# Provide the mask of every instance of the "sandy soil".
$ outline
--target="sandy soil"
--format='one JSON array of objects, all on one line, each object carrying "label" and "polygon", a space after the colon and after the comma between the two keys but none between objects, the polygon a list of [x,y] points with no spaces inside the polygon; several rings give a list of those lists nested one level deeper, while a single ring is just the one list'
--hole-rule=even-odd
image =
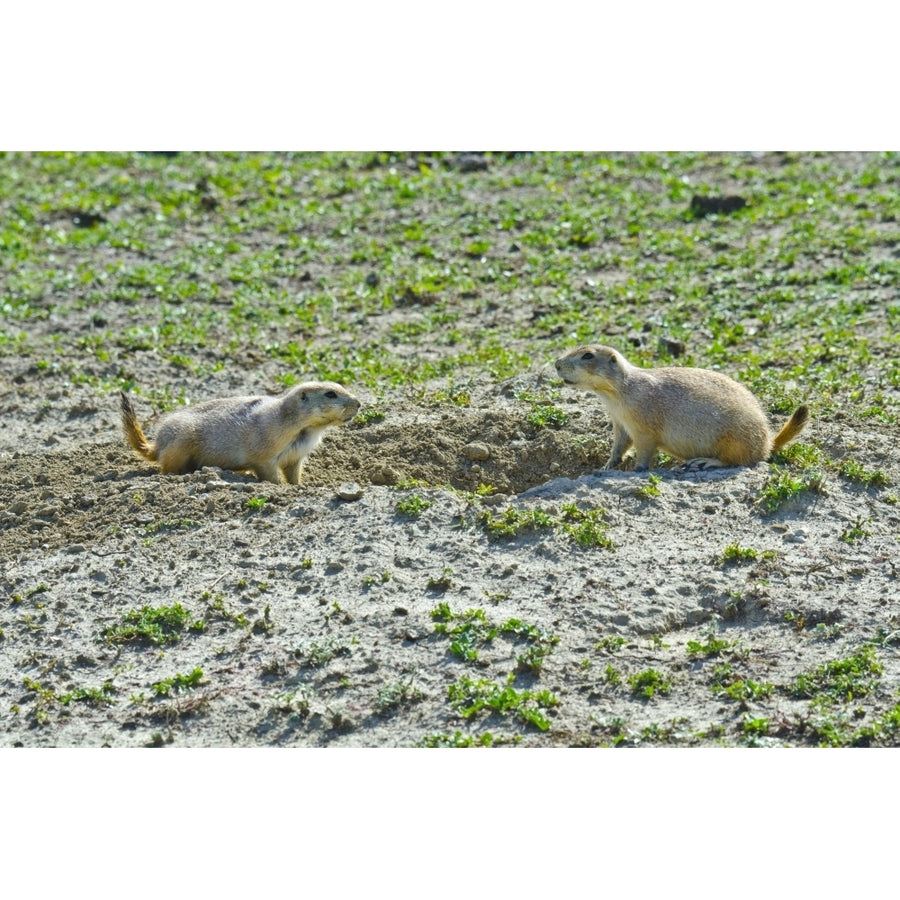
[{"label": "sandy soil", "polygon": [[[209,469],[184,476],[163,476],[131,454],[119,437],[115,398],[60,386],[45,409],[39,377],[32,377],[33,395],[6,380],[2,399],[7,423],[0,465],[0,554],[3,591],[0,732],[4,746],[135,746],[169,743],[181,746],[411,746],[440,735],[546,746],[622,743],[709,743],[739,741],[747,715],[770,720],[758,743],[801,742],[810,703],[784,689],[747,704],[724,698],[709,685],[715,665],[727,660],[744,679],[786,687],[799,675],[853,651],[861,636],[895,633],[897,515],[876,492],[835,477],[767,517],[756,503],[769,466],[694,475],[662,471],[658,497],[638,496],[648,479],[631,472],[599,472],[607,431],[596,403],[571,395],[566,405],[574,418],[561,430],[535,429],[501,392],[487,389],[472,408],[456,411],[399,410],[385,420],[332,431],[308,464],[308,483],[302,487],[264,485],[249,476]],[[558,518],[565,504],[602,509],[613,548],[581,548],[561,529],[538,529],[511,539],[493,539],[479,524],[480,510],[541,509]],[[513,714],[486,711],[464,719],[448,693],[463,677],[506,686],[509,677],[518,692],[550,691],[557,703],[524,702],[545,712],[550,727],[543,730]],[[165,645],[103,639],[132,610],[178,604],[206,626]],[[478,608],[494,626],[516,619],[544,633],[544,644],[507,630],[477,645],[477,659],[461,660],[434,614],[442,602],[455,614]],[[900,470],[890,451],[895,436],[887,429],[852,434],[815,422],[808,436],[837,459],[850,447],[897,480]],[[880,690],[862,705],[862,721],[890,709],[900,665],[888,644]],[[650,669],[664,673],[671,686],[648,699],[629,686],[628,676]],[[157,695],[151,686],[199,668],[203,676],[195,685]],[[723,564],[719,558],[727,544],[760,550],[757,561]],[[714,634],[732,648],[711,656],[687,652],[689,641],[704,643]],[[431,503],[417,518],[398,511],[397,500],[417,494]],[[547,650],[538,671],[516,660],[537,644]],[[840,539],[860,519],[871,533],[860,546]],[[480,502],[470,495],[480,482],[495,484],[499,493]],[[396,487],[411,479],[447,483],[447,489]],[[337,491],[349,481],[361,487],[359,499],[340,499]]]}]

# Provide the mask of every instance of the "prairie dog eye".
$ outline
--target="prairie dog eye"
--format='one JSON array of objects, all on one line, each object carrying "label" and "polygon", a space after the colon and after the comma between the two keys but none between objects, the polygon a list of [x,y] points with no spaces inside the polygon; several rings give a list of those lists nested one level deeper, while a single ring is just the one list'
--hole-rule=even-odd
[{"label": "prairie dog eye", "polygon": [[594,354],[591,352],[585,352],[581,357],[582,360],[591,360],[595,358]]},{"label": "prairie dog eye", "polygon": [[305,402],[308,398],[308,394],[305,391],[301,393],[301,400]]},{"label": "prairie dog eye", "polygon": [[331,399],[336,399],[338,395],[334,390],[329,390],[325,393],[325,397]]}]

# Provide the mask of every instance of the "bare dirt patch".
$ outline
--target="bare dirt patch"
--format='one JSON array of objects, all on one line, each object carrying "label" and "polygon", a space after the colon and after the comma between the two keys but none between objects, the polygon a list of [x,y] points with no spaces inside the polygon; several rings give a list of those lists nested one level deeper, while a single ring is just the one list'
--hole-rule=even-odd
[{"label": "bare dirt patch", "polygon": [[[298,490],[211,468],[185,476],[162,476],[115,440],[55,452],[18,450],[0,463],[3,618],[4,739],[8,745],[410,745],[423,742],[512,741],[529,745],[714,742],[750,721],[768,720],[762,742],[802,741],[809,703],[790,688],[798,676],[834,659],[836,647],[862,632],[880,641],[881,684],[896,680],[896,511],[879,492],[834,476],[768,517],[757,506],[769,466],[689,477],[659,469],[657,483],[628,472],[596,472],[607,445],[576,418],[559,430],[530,428],[521,410],[461,409],[448,412],[406,411],[376,422],[332,432],[309,463],[308,483]],[[169,644],[110,638],[131,612],[177,605],[203,628],[186,628]],[[564,527],[566,507],[598,511],[612,547],[580,546]],[[469,660],[453,649],[452,633],[474,609],[495,629],[514,619],[526,627],[473,637]],[[486,531],[484,513],[497,518],[509,509],[541,513],[551,521],[503,538]],[[894,480],[900,475],[888,452],[892,434],[873,430],[852,442]],[[819,424],[814,437],[839,459],[849,436]],[[772,686],[768,694],[734,700],[722,693],[737,682]],[[197,681],[163,695],[154,684],[199,670]],[[722,560],[730,543],[756,551],[753,559]],[[360,484],[361,499],[340,500],[336,491],[346,481]],[[419,497],[424,508],[416,516],[400,512],[398,500]],[[660,674],[655,690],[635,680],[648,671]],[[891,692],[879,687],[880,708],[892,708]],[[515,691],[505,708],[489,692]],[[845,537],[857,525],[866,535],[856,544]],[[526,716],[540,708],[546,731]],[[474,492],[487,483],[497,490],[480,499]],[[452,617],[438,630],[442,603]]]}]

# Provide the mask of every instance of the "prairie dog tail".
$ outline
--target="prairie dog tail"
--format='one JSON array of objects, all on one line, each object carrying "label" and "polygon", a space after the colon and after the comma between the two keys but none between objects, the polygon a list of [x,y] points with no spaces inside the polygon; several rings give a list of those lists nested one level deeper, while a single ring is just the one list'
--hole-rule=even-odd
[{"label": "prairie dog tail", "polygon": [[125,436],[128,443],[135,451],[147,460],[156,461],[157,457],[155,446],[149,442],[139,425],[134,407],[130,399],[126,393],[120,392],[122,423]]},{"label": "prairie dog tail", "polygon": [[802,431],[809,419],[809,408],[805,404],[798,407],[787,422],[773,439],[773,452],[778,452],[789,442],[795,438]]}]

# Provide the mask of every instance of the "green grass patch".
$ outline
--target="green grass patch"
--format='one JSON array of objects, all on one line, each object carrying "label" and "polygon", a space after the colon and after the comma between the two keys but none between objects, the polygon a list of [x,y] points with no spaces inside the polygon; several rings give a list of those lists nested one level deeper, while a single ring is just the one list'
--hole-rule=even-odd
[{"label": "green grass patch", "polygon": [[613,549],[614,545],[608,534],[608,526],[605,520],[606,510],[596,509],[583,510],[572,504],[563,504],[561,514],[557,520],[557,527],[572,538],[579,547]]},{"label": "green grass patch", "polygon": [[478,524],[492,539],[513,539],[524,534],[545,531],[557,531],[569,536],[579,547],[613,549],[614,545],[608,535],[608,526],[605,521],[606,511],[598,508],[583,510],[572,504],[563,504],[560,514],[553,514],[537,508],[521,509],[511,506],[498,513],[485,509],[480,510],[475,518]]},{"label": "green grass patch", "polygon": [[540,509],[523,510],[510,506],[497,515],[489,509],[482,509],[477,516],[477,522],[490,537],[496,539],[513,538],[525,533],[543,530],[551,530],[554,525],[554,517]]},{"label": "green grass patch", "polygon": [[569,416],[560,408],[554,405],[552,396],[537,394],[527,391],[521,391],[516,394],[516,399],[529,405],[531,410],[526,414],[526,420],[529,424],[538,429],[549,428],[558,429],[562,427],[568,422]]},{"label": "green grass patch", "polygon": [[857,517],[854,523],[843,530],[840,539],[846,543],[851,544],[866,537],[871,536],[871,531],[865,527],[865,523],[861,517]]},{"label": "green grass patch", "polygon": [[163,520],[145,525],[143,529],[144,535],[148,537],[157,536],[163,533],[181,531],[199,528],[201,523],[191,519],[183,518],[184,519],[167,520]]},{"label": "green grass patch", "polygon": [[155,645],[163,645],[173,643],[181,639],[185,631],[203,631],[206,623],[201,619],[195,619],[178,603],[167,607],[156,607],[146,606],[128,611],[119,624],[111,626],[104,631],[103,636],[109,643],[147,643]]},{"label": "green grass patch", "polygon": [[411,518],[417,518],[426,510],[434,505],[434,501],[425,498],[417,494],[411,494],[408,496],[400,498],[396,501],[396,506],[397,512],[406,517]]},{"label": "green grass patch", "polygon": [[387,683],[379,689],[375,703],[375,710],[379,715],[384,716],[394,714],[401,707],[415,702],[421,699],[423,695],[420,689],[413,684],[412,679]]},{"label": "green grass patch", "polygon": [[475,735],[465,735],[457,730],[454,734],[440,733],[426,735],[416,746],[420,748],[456,748],[489,747],[495,742],[493,736],[489,731]]},{"label": "green grass patch", "polygon": [[319,668],[324,666],[336,657],[347,657],[352,655],[352,646],[356,639],[345,640],[335,635],[318,640],[313,640],[302,646],[295,649],[292,654],[302,667]]},{"label": "green grass patch", "polygon": [[828,702],[847,702],[870,693],[879,685],[883,667],[878,659],[874,646],[866,645],[855,655],[842,660],[832,661],[817,667],[813,671],[799,675],[790,687],[790,691],[794,696]]},{"label": "green grass patch", "polygon": [[742,547],[738,542],[733,542],[725,547],[718,558],[718,562],[723,565],[747,563],[759,560],[770,560],[777,557],[776,551],[769,550],[765,551],[759,551],[751,547]]},{"label": "green grass patch", "polygon": [[172,692],[180,693],[198,686],[203,682],[203,672],[201,667],[196,667],[188,674],[177,674],[166,679],[153,683],[151,688],[156,696],[167,696]]},{"label": "green grass patch", "polygon": [[603,651],[607,653],[617,653],[627,641],[624,637],[617,635],[609,635],[594,644],[595,648]]},{"label": "green grass patch", "polygon": [[820,492],[823,484],[822,477],[818,472],[809,470],[796,474],[787,469],[783,469],[773,465],[772,470],[764,485],[756,502],[758,507],[766,514],[773,514],[785,504],[808,492]]},{"label": "green grass patch", "polygon": [[661,476],[650,474],[646,484],[636,488],[634,492],[637,497],[644,500],[651,500],[661,495],[661,491],[659,486],[662,480]]},{"label": "green grass patch", "polygon": [[651,699],[658,694],[669,694],[673,682],[661,672],[652,668],[639,672],[628,677],[628,683],[634,693],[646,699]]},{"label": "green grass patch", "polygon": [[93,706],[104,706],[113,702],[112,695],[117,691],[111,681],[106,681],[99,687],[79,687],[58,696],[58,700],[63,706],[73,702],[86,702]]},{"label": "green grass patch", "polygon": [[710,633],[704,641],[698,641],[692,640],[687,642],[687,653],[691,656],[700,656],[707,657],[716,656],[727,650],[731,649],[735,646],[735,642],[718,638]]},{"label": "green grass patch", "polygon": [[525,725],[530,725],[541,731],[549,730],[551,723],[546,712],[558,704],[557,697],[548,690],[530,691],[519,691],[512,686],[514,677],[511,673],[506,683],[501,685],[486,679],[475,680],[464,676],[448,688],[448,696],[454,708],[465,718],[471,718],[486,710],[502,716],[510,715]]},{"label": "green grass patch", "polygon": [[479,650],[488,645],[499,635],[526,643],[525,649],[517,655],[517,670],[538,674],[552,648],[560,640],[557,636],[533,625],[525,623],[514,617],[500,623],[491,623],[483,609],[471,609],[455,614],[447,603],[442,602],[430,613],[435,622],[434,631],[450,638],[450,652],[464,661],[473,662],[478,659]]},{"label": "green grass patch", "polygon": [[889,486],[891,482],[886,474],[879,470],[870,470],[854,459],[846,459],[839,464],[838,470],[841,476],[852,482],[868,487],[881,488]]}]

